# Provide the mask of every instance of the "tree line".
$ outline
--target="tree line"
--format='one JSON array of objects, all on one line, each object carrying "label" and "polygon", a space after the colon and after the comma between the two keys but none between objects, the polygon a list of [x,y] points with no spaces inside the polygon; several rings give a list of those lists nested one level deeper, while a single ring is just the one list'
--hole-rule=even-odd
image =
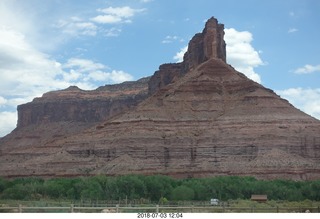
[{"label": "tree line", "polygon": [[258,180],[253,177],[225,176],[206,178],[176,179],[167,176],[159,175],[148,176],[138,175],[111,176],[99,175],[91,177],[63,178],[41,179],[43,178],[24,178],[10,179],[0,178],[0,199],[29,200],[52,199],[77,200],[112,200],[127,199],[132,200],[141,199],[145,199],[156,202],[167,200],[177,201],[180,200],[208,201],[212,198],[217,198],[224,201],[239,199],[250,199],[252,194],[266,194],[270,200],[277,200],[300,201],[308,199],[316,201],[320,201],[320,180],[314,181],[269,180]]}]

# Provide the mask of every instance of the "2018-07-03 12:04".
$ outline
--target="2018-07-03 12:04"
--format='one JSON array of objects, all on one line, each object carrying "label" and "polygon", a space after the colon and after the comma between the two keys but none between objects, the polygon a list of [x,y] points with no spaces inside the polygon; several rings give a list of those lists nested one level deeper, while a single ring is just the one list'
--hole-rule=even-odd
[{"label": "2018-07-03 12:04", "polygon": [[137,216],[137,218],[183,218],[183,214],[181,213],[138,213]]}]

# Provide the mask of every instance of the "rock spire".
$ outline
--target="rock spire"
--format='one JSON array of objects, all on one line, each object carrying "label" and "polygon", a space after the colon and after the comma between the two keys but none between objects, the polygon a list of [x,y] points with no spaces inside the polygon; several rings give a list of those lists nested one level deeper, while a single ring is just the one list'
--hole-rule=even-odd
[{"label": "rock spire", "polygon": [[188,49],[184,56],[182,63],[176,63],[164,64],[160,66],[158,71],[151,77],[148,88],[149,94],[153,94],[165,86],[171,83],[174,79],[184,75],[206,61],[212,58],[219,59],[226,63],[226,44],[224,40],[224,25],[218,23],[217,19],[211,17],[206,23],[205,27],[201,33],[197,33],[191,40],[188,45]]},{"label": "rock spire", "polygon": [[184,62],[184,70],[187,71],[193,69],[202,63],[210,59],[211,58],[215,58],[220,59],[226,62],[226,44],[224,40],[224,25],[218,23],[217,19],[211,17],[206,23],[204,30],[200,33],[196,34],[191,40],[188,45],[188,50],[185,54],[183,64]]}]

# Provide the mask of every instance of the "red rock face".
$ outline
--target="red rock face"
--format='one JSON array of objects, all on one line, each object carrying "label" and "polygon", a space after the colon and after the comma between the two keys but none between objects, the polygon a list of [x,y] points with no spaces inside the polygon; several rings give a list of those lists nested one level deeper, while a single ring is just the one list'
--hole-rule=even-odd
[{"label": "red rock face", "polygon": [[45,93],[41,98],[35,98],[32,102],[18,106],[18,123],[17,128],[25,127],[30,125],[39,124],[45,124],[64,121],[93,123],[103,121],[133,107],[143,100],[148,96],[148,82],[149,78],[144,78],[134,82],[127,82],[116,85],[107,85],[92,91],[84,91],[74,86],[64,90]]},{"label": "red rock face", "polygon": [[[149,91],[151,96],[143,100],[135,107],[83,131],[78,131],[53,138],[49,141],[29,139],[25,136],[21,136],[19,141],[12,136],[2,143],[0,159],[0,175],[10,177],[35,175],[40,176],[70,176],[103,174],[112,175],[133,173],[148,174],[163,174],[179,177],[202,177],[220,175],[249,175],[264,179],[283,178],[302,180],[320,179],[320,122],[295,108],[287,101],[281,98],[271,90],[252,81],[226,64],[224,59],[213,54],[220,49],[214,48],[197,56],[205,57],[201,63],[191,65],[190,59],[185,59],[183,63],[163,65],[149,81]],[[34,131],[47,130],[42,126],[34,126]],[[17,146],[16,142],[24,143],[28,140],[28,144]],[[193,47],[189,47],[189,54],[194,54]],[[185,66],[194,66],[184,73]]]},{"label": "red rock face", "polygon": [[150,95],[155,93],[160,89],[173,82],[175,80],[173,79],[178,79],[183,74],[182,63],[176,63],[172,64],[164,64],[159,67],[159,70],[154,73],[154,74],[150,79],[148,83],[148,91]]}]

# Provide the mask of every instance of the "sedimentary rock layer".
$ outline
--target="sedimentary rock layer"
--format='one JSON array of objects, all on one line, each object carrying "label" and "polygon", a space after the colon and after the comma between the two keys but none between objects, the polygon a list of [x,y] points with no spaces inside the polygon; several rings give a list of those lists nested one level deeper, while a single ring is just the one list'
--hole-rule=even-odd
[{"label": "sedimentary rock layer", "polygon": [[121,84],[113,85],[108,85],[100,87],[95,90],[89,91],[82,90],[75,86],[72,86],[64,90],[54,91],[46,93],[40,98],[35,98],[32,102],[21,105],[18,106],[18,121],[17,128],[25,127],[31,125],[65,121],[80,122],[85,122],[89,123],[102,121],[129,109],[131,107],[133,107],[143,100],[148,96],[148,82],[149,78],[144,78],[137,81],[129,82],[125,82]]}]

